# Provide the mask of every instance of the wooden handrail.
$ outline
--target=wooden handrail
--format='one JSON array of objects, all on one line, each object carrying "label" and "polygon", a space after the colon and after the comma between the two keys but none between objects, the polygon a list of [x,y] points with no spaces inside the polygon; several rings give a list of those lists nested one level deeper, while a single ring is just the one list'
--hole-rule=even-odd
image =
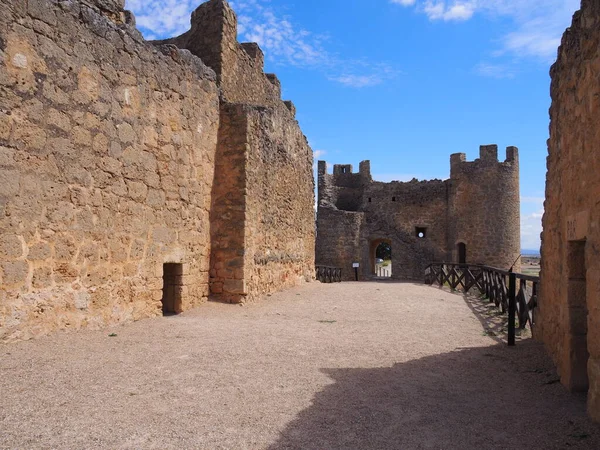
[{"label": "wooden handrail", "polygon": [[539,277],[516,273],[488,266],[441,262],[429,264],[425,270],[425,283],[430,285],[437,283],[442,286],[447,284],[451,289],[460,289],[466,293],[475,288],[504,312],[509,312],[509,333],[508,340],[511,347],[515,342],[515,324],[517,317],[519,329],[524,329],[528,323],[533,333],[535,322],[535,309],[537,305],[537,295],[539,288]]},{"label": "wooden handrail", "polygon": [[342,281],[342,270],[341,268],[326,266],[316,265],[316,279],[323,283],[333,283]]}]

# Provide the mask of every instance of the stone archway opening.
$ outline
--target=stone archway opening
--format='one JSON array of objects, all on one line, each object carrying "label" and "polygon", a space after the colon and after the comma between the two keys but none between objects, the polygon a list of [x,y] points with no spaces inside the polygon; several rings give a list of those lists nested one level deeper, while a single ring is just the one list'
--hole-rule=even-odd
[{"label": "stone archway opening", "polygon": [[392,248],[391,241],[387,239],[381,239],[373,242],[371,246],[372,262],[372,268],[374,276],[385,278],[391,278],[392,274]]}]

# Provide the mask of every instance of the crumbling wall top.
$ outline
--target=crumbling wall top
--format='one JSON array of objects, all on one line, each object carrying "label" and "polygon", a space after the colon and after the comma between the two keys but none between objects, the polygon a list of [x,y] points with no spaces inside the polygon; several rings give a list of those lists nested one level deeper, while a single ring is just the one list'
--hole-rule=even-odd
[{"label": "crumbling wall top", "polygon": [[[155,42],[156,45],[165,44],[173,44],[180,48],[189,50],[215,71],[222,94],[223,100],[232,103],[243,103],[261,106],[286,108],[281,100],[281,85],[275,74],[264,74],[264,54],[257,43],[239,43],[237,39],[237,16],[226,0],[210,0],[200,5],[192,14],[190,30],[178,37]],[[293,108],[287,108],[293,114]]]}]

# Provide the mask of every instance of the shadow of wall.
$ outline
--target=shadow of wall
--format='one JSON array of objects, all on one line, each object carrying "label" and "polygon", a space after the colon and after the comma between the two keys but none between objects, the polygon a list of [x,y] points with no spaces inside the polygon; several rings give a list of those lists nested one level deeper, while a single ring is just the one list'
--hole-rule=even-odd
[{"label": "shadow of wall", "polygon": [[364,368],[322,369],[334,382],[315,396],[310,407],[302,412],[290,423],[270,450],[293,449],[436,449],[444,448],[486,449],[526,448],[531,449],[600,448],[600,428],[585,417],[584,396],[570,396],[559,384],[551,363],[537,342],[527,341],[514,350],[501,345],[463,350],[424,358],[384,368]]}]

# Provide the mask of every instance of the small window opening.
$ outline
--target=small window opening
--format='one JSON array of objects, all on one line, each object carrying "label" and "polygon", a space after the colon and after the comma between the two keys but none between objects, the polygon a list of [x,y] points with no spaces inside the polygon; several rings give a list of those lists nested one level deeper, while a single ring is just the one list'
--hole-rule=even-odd
[{"label": "small window opening", "polygon": [[395,202],[396,201],[396,197],[392,197],[392,201]]},{"label": "small window opening", "polygon": [[422,239],[424,239],[426,236],[427,232],[427,228],[423,227],[416,227],[416,237]]},{"label": "small window opening", "polygon": [[163,265],[163,288],[162,307],[163,315],[174,315],[182,312],[182,298],[183,276],[183,264],[167,263]]},{"label": "small window opening", "polygon": [[368,202],[371,203],[372,202],[372,198],[368,198]]}]

